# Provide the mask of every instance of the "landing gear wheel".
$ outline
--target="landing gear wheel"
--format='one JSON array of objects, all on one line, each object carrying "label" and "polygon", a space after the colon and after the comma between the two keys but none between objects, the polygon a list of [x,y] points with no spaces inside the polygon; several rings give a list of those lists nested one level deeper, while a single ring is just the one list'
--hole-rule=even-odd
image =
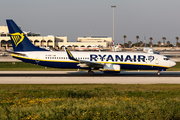
[{"label": "landing gear wheel", "polygon": [[88,75],[93,76],[94,74],[94,72],[92,71],[88,71]]},{"label": "landing gear wheel", "polygon": [[158,71],[157,73],[158,77],[160,75],[160,71]]}]

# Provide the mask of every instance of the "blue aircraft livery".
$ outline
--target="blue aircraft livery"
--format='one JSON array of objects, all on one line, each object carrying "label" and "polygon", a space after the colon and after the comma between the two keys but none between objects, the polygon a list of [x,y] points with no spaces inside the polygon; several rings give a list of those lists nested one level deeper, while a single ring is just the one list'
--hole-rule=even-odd
[{"label": "blue aircraft livery", "polygon": [[[124,62],[122,61],[127,62],[137,62],[135,61],[141,62],[145,62],[145,58],[147,58],[143,55],[133,55],[133,57],[132,57],[129,55],[124,55],[126,56],[122,55],[115,55],[114,57],[111,55],[106,55],[96,54],[98,55],[94,54],[91,54],[90,57],[90,61],[99,61],[97,60],[98,58],[99,57],[101,61],[105,61],[109,62],[107,61],[118,62]],[[107,58],[107,59],[104,58],[108,57]]]},{"label": "blue aircraft livery", "polygon": [[13,57],[27,63],[30,63],[43,66],[57,68],[83,69],[87,69],[89,75],[93,75],[94,74],[93,70],[97,70],[101,71],[105,73],[118,73],[123,69],[130,69],[141,70],[139,69],[148,70],[157,70],[158,72],[162,70],[165,70],[176,65],[176,63],[165,56],[157,54],[150,53],[130,52],[82,52],[70,51],[66,48],[65,47],[65,51],[51,51],[34,46],[24,33],[20,29],[13,20],[6,20],[9,31],[12,44],[13,48],[14,51],[9,51]]}]

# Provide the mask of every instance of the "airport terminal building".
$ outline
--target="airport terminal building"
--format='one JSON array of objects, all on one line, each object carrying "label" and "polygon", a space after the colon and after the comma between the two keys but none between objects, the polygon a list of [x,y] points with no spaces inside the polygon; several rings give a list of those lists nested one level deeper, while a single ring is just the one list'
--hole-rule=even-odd
[{"label": "airport terminal building", "polygon": [[[111,48],[110,47],[112,43],[112,39],[111,37],[101,36],[83,37],[79,37],[77,38],[77,42],[68,42],[67,40],[67,36],[56,36],[50,35],[46,36],[42,36],[38,33],[26,32],[24,32],[26,35],[34,45],[38,47],[42,47],[52,49],[60,50],[65,46],[72,50],[78,47],[79,48],[83,48],[88,49],[96,47],[109,48]],[[12,49],[12,46],[7,26],[0,26],[0,48],[3,49]]]}]

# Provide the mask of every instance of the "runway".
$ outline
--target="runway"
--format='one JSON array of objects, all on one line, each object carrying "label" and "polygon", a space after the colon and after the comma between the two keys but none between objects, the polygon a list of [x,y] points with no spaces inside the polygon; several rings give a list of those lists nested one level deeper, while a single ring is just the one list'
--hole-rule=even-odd
[{"label": "runway", "polygon": [[117,74],[105,74],[101,72],[97,71],[96,70],[94,76],[89,76],[87,73],[87,71],[0,71],[0,77],[180,77],[180,71],[167,71],[161,72],[161,75],[159,76],[157,76],[156,71],[121,71],[121,73]]},{"label": "runway", "polygon": [[78,71],[80,72],[74,71],[0,71],[0,84],[161,84],[180,84],[180,71],[175,71],[171,72],[167,71],[165,72],[161,72],[161,76],[157,76],[156,72],[154,71],[138,71],[123,71],[119,74],[104,74],[100,72],[95,72],[95,76],[88,76],[87,72],[83,71]]}]

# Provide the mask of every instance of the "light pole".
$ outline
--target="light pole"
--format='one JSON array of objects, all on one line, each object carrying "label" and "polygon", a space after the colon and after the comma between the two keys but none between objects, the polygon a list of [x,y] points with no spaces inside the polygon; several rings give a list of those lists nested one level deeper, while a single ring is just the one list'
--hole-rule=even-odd
[{"label": "light pole", "polygon": [[116,8],[116,6],[111,6],[112,9],[113,7],[113,51],[115,51],[114,40],[114,8]]}]

